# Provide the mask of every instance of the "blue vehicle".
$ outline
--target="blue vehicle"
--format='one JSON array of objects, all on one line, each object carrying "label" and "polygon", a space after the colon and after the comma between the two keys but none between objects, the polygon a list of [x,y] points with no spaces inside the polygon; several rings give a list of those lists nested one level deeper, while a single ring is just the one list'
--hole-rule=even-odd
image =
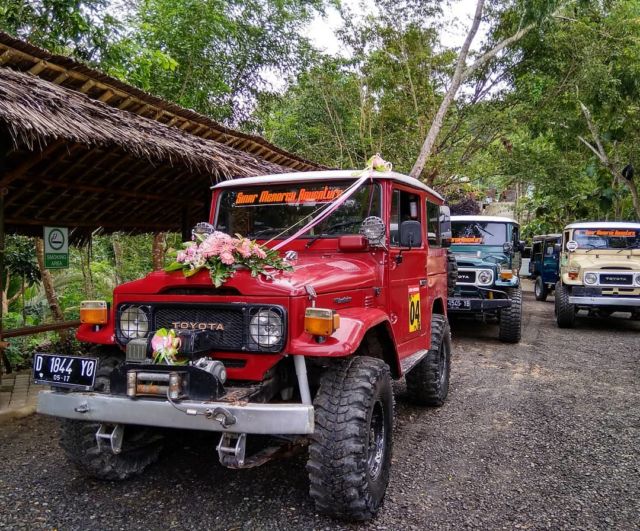
[{"label": "blue vehicle", "polygon": [[547,297],[555,288],[555,286],[559,279],[560,247],[562,236],[561,234],[550,234],[544,235],[534,236],[529,267],[529,275],[530,279],[535,281],[535,286],[534,291],[536,300],[541,301],[545,301]]},{"label": "blue vehicle", "polygon": [[451,250],[457,262],[458,274],[455,290],[448,300],[448,310],[450,314],[473,316],[483,318],[497,318],[499,325],[499,339],[504,342],[517,343],[521,340],[522,298],[519,270],[524,243],[519,240],[520,225],[512,218],[481,216],[451,216],[452,231]]}]

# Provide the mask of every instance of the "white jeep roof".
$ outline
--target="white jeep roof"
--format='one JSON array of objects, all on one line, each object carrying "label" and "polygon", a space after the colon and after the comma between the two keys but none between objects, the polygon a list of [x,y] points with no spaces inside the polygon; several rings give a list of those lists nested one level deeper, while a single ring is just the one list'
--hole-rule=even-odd
[{"label": "white jeep roof", "polygon": [[514,224],[519,225],[519,223],[511,218],[498,216],[467,215],[451,215],[451,222],[458,221],[464,222],[469,221],[499,222],[505,222]]},{"label": "white jeep roof", "polygon": [[565,229],[588,229],[586,228],[601,229],[617,228],[628,229],[640,229],[640,222],[597,222],[579,222],[570,224],[565,227]]},{"label": "white jeep roof", "polygon": [[[360,177],[362,174],[362,170],[321,170],[323,171],[296,172],[249,177],[227,180],[220,182],[211,188],[216,189],[239,186],[266,184],[282,184],[295,181],[317,181],[353,179]],[[444,200],[440,194],[415,178],[396,172],[379,172],[375,171],[371,173],[371,177],[375,179],[390,179],[422,190],[427,191],[442,200]]]}]

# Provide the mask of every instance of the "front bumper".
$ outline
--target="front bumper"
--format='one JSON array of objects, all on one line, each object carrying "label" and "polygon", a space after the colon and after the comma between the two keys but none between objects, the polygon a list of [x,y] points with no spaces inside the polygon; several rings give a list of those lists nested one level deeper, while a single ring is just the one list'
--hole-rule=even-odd
[{"label": "front bumper", "polygon": [[576,305],[595,306],[608,306],[631,307],[640,307],[640,297],[627,298],[619,297],[595,296],[569,296],[569,302]]},{"label": "front bumper", "polygon": [[314,410],[312,405],[293,404],[228,403],[222,402],[183,401],[175,402],[175,406],[166,399],[132,399],[125,397],[88,392],[80,393],[61,393],[53,391],[40,391],[37,409],[38,413],[76,420],[114,424],[131,424],[157,427],[233,433],[239,433],[269,435],[294,435],[311,434],[314,430]]}]

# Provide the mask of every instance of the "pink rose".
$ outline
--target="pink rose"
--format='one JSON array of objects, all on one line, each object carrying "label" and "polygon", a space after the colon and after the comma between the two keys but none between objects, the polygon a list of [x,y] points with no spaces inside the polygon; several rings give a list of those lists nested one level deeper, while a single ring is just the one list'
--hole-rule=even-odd
[{"label": "pink rose", "polygon": [[265,259],[267,255],[265,251],[259,246],[258,245],[254,245],[252,251],[253,251],[253,255],[261,259]]},{"label": "pink rose", "polygon": [[187,257],[186,253],[183,251],[179,251],[176,258],[177,262],[185,263],[184,262],[186,261]]},{"label": "pink rose", "polygon": [[228,251],[225,251],[220,254],[220,259],[223,264],[227,265],[231,265],[235,263],[235,259],[232,253]]}]

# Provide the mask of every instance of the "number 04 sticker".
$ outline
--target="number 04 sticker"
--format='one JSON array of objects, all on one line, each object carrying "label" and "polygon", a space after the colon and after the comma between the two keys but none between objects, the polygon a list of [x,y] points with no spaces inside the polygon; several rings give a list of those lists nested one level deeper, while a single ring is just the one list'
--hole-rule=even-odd
[{"label": "number 04 sticker", "polygon": [[420,292],[419,287],[409,287],[409,332],[413,332],[417,331],[421,329],[420,299]]}]

